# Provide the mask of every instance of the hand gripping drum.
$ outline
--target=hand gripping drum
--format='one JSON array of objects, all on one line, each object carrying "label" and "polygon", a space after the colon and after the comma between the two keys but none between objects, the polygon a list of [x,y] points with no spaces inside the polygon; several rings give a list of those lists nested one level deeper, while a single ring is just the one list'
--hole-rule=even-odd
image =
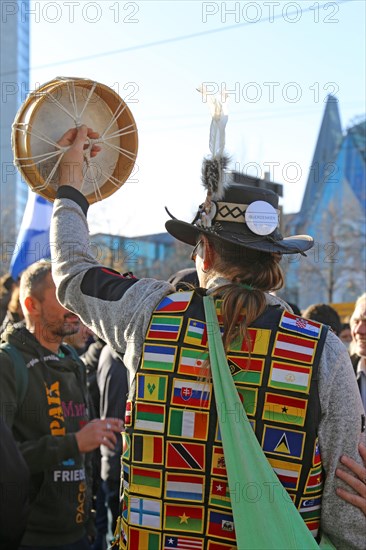
[{"label": "hand gripping drum", "polygon": [[[12,129],[12,145],[15,163],[25,180],[33,191],[51,201],[55,199],[57,188],[57,170],[66,149],[56,143],[69,128],[76,128],[84,124],[100,134],[99,139],[91,140],[84,154],[84,181],[82,191],[90,204],[109,196],[122,186],[131,174],[136,159],[138,147],[138,139],[135,121],[127,105],[115,91],[105,85],[88,79],[59,77],[42,85],[30,94],[20,108],[15,118]],[[91,141],[100,144],[102,149],[96,158],[90,158],[89,150]]]}]

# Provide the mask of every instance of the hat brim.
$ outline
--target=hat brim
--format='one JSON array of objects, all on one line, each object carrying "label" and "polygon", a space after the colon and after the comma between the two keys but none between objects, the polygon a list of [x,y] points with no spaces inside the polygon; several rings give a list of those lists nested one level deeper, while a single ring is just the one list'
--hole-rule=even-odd
[{"label": "hat brim", "polygon": [[263,236],[252,233],[248,228],[246,232],[241,231],[240,233],[235,232],[237,224],[227,223],[224,229],[218,233],[214,233],[211,231],[183,221],[173,219],[167,221],[165,225],[167,231],[178,240],[190,245],[195,246],[200,235],[207,235],[215,239],[232,243],[242,247],[247,248],[264,251],[270,253],[290,254],[303,253],[313,247],[314,243],[313,238],[307,235],[297,235],[280,239],[273,238],[273,236]]}]

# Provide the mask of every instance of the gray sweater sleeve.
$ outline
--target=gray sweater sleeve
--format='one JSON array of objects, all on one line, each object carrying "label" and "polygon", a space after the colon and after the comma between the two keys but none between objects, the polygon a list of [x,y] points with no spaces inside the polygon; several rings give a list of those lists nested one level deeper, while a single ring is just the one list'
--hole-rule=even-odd
[{"label": "gray sweater sleeve", "polygon": [[361,434],[362,416],[364,412],[357,385],[355,375],[346,348],[334,334],[329,331],[320,363],[319,376],[319,393],[321,409],[321,420],[319,428],[319,445],[326,476],[322,504],[321,526],[323,532],[327,534],[337,549],[349,549],[360,550],[366,548],[366,520],[361,511],[342,500],[336,493],[336,487],[345,487],[345,483],[335,476],[335,471],[339,464],[339,459],[344,453],[362,464],[358,449],[358,444],[365,434]]},{"label": "gray sweater sleeve", "polygon": [[57,290],[58,299],[66,308],[76,313],[87,326],[114,349],[125,354],[124,361],[129,371],[136,372],[144,338],[154,308],[164,296],[173,291],[174,287],[167,282],[150,279],[141,279],[127,289],[125,293],[121,293],[120,299],[109,300],[104,297],[98,297],[90,295],[82,290],[83,279],[90,270],[100,266],[92,254],[86,217],[81,207],[75,201],[65,198],[55,200],[51,227],[52,271]]}]

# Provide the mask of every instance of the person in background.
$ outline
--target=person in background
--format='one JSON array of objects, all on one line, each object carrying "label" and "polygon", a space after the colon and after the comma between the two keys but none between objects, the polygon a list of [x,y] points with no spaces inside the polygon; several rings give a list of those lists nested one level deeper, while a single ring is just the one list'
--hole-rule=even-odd
[{"label": "person in background", "polygon": [[73,334],[67,335],[64,339],[64,341],[73,347],[86,367],[87,381],[87,385],[94,413],[94,417],[99,417],[100,397],[96,376],[99,359],[102,350],[105,344],[104,342],[94,335],[93,331],[86,326],[77,318],[77,330]]},{"label": "person in background", "polygon": [[301,316],[301,312],[299,308],[296,303],[287,302],[288,304],[291,308],[294,314],[297,315]]},{"label": "person in background", "polygon": [[[100,417],[103,418],[111,416],[122,419],[124,419],[127,399],[129,389],[127,371],[126,367],[119,356],[110,346],[106,345],[101,352],[97,372],[97,378],[100,394]],[[120,460],[122,449],[122,438],[117,436],[117,442],[113,450],[103,445],[101,447],[101,469],[102,489],[106,505],[109,512],[108,529],[109,534],[114,534],[119,513],[119,496],[121,465]]]},{"label": "person in background", "polygon": [[89,515],[91,507],[87,453],[99,447],[101,443],[114,448],[116,441],[115,432],[120,432],[122,424],[119,419],[110,419],[89,421],[85,370],[72,349],[63,343],[64,337],[73,332],[77,324],[77,317],[61,305],[56,298],[56,289],[52,278],[50,262],[40,261],[25,270],[20,279],[20,299],[25,319],[25,326],[16,325],[6,332],[5,341],[20,356],[20,362],[14,363],[14,356],[4,349],[0,349],[0,415],[11,430],[30,472],[30,510],[25,532],[21,542],[21,550],[40,550],[45,547],[60,550],[88,550],[92,526]]},{"label": "person in background", "polygon": [[[88,202],[82,194],[84,150],[87,141],[99,136],[84,126],[68,131],[57,143],[68,148],[60,164],[60,184],[55,202],[51,229],[54,257],[53,266],[59,301],[73,311],[105,341],[123,355],[131,380],[131,388],[126,410],[126,432],[124,436],[122,514],[120,518],[120,548],[142,548],[139,542],[150,540],[158,549],[180,540],[182,535],[199,548],[236,545],[236,536],[230,497],[225,502],[225,510],[221,508],[223,483],[228,482],[211,377],[202,358],[207,350],[207,328],[203,295],[213,296],[223,330],[223,344],[232,366],[232,375],[238,390],[261,394],[261,400],[243,398],[244,403],[257,405],[248,411],[255,424],[255,433],[264,453],[271,459],[281,478],[283,467],[293,474],[295,464],[302,483],[292,483],[289,492],[305,522],[310,511],[309,527],[315,537],[320,527],[336,546],[348,549],[362,547],[366,538],[362,512],[339,498],[334,490],[343,483],[334,476],[339,456],[345,453],[360,463],[357,446],[361,437],[362,406],[347,351],[337,337],[323,325],[297,317],[290,312],[286,303],[269,293],[283,286],[283,275],[279,264],[283,253],[303,253],[314,244],[309,236],[282,237],[278,228],[278,196],[272,191],[231,183],[217,196],[209,186],[205,202],[199,208],[192,224],[175,219],[168,220],[166,227],[170,234],[193,247],[192,252],[201,288],[191,292],[177,292],[168,282],[123,276],[100,265],[90,253],[87,219]],[[270,221],[263,232],[262,222],[263,202]],[[261,360],[253,370],[253,356],[248,363],[248,348]],[[288,408],[296,395],[296,414]],[[90,154],[95,156],[98,151],[93,144]],[[314,507],[308,511],[310,493]],[[278,405],[270,404],[274,395]],[[322,483],[323,468],[326,474]]]},{"label": "person in background", "polygon": [[10,301],[13,289],[19,284],[13,278],[10,273],[5,273],[0,279],[0,323],[1,325],[7,313],[8,307],[9,301]]},{"label": "person in background", "polygon": [[21,306],[19,296],[19,283],[14,282],[11,292],[9,301],[7,306],[7,310],[4,318],[1,325],[0,330],[0,338],[6,330],[11,327],[15,324],[23,321],[24,317]]},{"label": "person in background", "polygon": [[340,318],[336,310],[329,305],[324,303],[319,304],[314,304],[309,306],[302,312],[302,316],[307,319],[309,319],[328,325],[337,336],[339,335],[341,328],[341,323]]},{"label": "person in background", "polygon": [[350,325],[352,337],[352,341],[350,348],[351,359],[356,375],[357,381],[361,395],[362,401],[366,411],[366,292],[356,300],[355,307],[350,319]]},{"label": "person in background", "polygon": [[352,334],[349,322],[345,322],[341,324],[341,329],[339,335],[340,340],[341,340],[347,349],[349,350],[351,342],[352,342]]},{"label": "person in background", "polygon": [[0,550],[12,550],[18,548],[26,527],[29,510],[29,489],[30,475],[28,467],[24,459],[17,446],[12,433],[2,417],[0,417],[0,530]]},{"label": "person in background", "polygon": [[73,347],[77,352],[80,357],[85,352],[88,347],[88,344],[91,343],[91,339],[94,333],[79,320],[76,323],[78,327],[76,332],[72,334],[67,335],[64,339],[64,341]]},{"label": "person in background", "polygon": [[[75,349],[85,366],[86,371],[89,405],[90,417],[94,419],[100,417],[99,411],[100,407],[100,394],[97,382],[97,370],[99,358],[102,350],[105,344],[99,338],[95,337],[94,333],[79,320],[79,327],[76,333],[66,336],[65,341]],[[102,447],[94,450],[92,454],[92,495],[96,534],[90,550],[105,550],[107,546],[106,539],[108,522],[107,511],[104,495],[102,488],[101,471],[101,451]]]}]

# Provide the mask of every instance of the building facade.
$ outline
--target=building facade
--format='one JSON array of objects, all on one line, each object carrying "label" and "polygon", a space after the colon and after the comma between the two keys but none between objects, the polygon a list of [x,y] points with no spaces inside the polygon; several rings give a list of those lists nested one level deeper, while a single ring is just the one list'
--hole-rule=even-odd
[{"label": "building facade", "polygon": [[[336,136],[339,126],[335,116],[335,104],[329,110],[329,102],[324,115],[321,131],[313,161],[313,166],[318,165],[318,172],[321,176],[318,181],[310,174],[301,209],[299,213],[287,217],[285,229],[285,234],[303,233],[309,234],[314,238],[315,244],[305,258],[296,257],[283,259],[286,272],[286,284],[282,296],[290,302],[295,303],[302,309],[312,304],[319,303],[337,304],[354,302],[358,296],[366,290],[366,251],[365,247],[366,237],[366,120],[361,120],[349,127],[340,140]],[[336,125],[329,124],[330,113]],[[323,144],[318,148],[320,136]],[[329,134],[323,131],[328,126]]]},{"label": "building facade", "polygon": [[[134,237],[126,237],[102,233],[91,235],[91,241],[92,253],[99,262],[120,272],[126,272],[131,271],[138,277],[153,277],[162,279],[166,279],[182,265],[179,259],[179,251],[177,251],[177,242],[169,233],[163,233]],[[188,263],[188,255],[184,259]],[[181,267],[187,267],[186,264]]]},{"label": "building facade", "polygon": [[0,240],[2,248],[2,264],[7,268],[6,264],[9,264],[11,246],[14,246],[28,196],[28,187],[21,178],[13,163],[13,154],[11,144],[11,129],[14,118],[18,109],[28,93],[29,81],[29,0],[16,0],[8,2],[1,2],[0,7],[1,12],[0,25],[0,82],[1,90],[0,113],[0,151],[1,173],[0,196]]}]

